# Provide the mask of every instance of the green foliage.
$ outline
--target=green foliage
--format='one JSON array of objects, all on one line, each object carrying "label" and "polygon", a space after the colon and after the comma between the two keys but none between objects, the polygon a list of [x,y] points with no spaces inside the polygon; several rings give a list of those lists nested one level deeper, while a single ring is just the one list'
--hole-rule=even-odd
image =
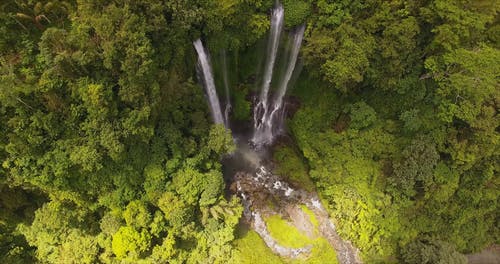
[{"label": "green foliage", "polygon": [[[350,112],[349,130],[338,129],[345,118],[341,112],[327,120],[336,120],[333,126],[316,128],[325,122],[325,111],[322,107],[322,95],[300,94],[304,105],[293,118],[291,128],[299,146],[310,167],[310,175],[333,216],[338,222],[336,226],[341,236],[351,239],[363,253],[366,261],[389,262],[399,249],[399,245],[412,241],[420,234],[431,234],[455,246],[460,250],[476,248],[494,241],[492,210],[499,205],[488,198],[493,186],[480,185],[479,177],[491,183],[496,181],[489,177],[481,160],[487,163],[496,159],[488,146],[481,147],[487,152],[465,151],[464,146],[478,146],[477,136],[470,135],[468,143],[458,143],[456,128],[443,126],[439,121],[431,125],[434,113],[423,107],[418,117],[422,121],[418,131],[400,130],[408,122],[384,107],[413,110],[415,105],[388,105],[387,94],[371,92],[365,107],[360,107],[358,95],[335,101],[345,109],[353,109],[353,102],[358,102],[357,112]],[[475,184],[464,182],[475,174]],[[426,104],[416,97],[414,104]],[[463,129],[460,135],[462,141],[467,135]],[[377,96],[383,98],[385,103],[379,103]],[[481,230],[481,236],[471,230]],[[474,219],[473,214],[479,216],[481,220]],[[422,135],[420,131],[427,131],[428,135]],[[478,193],[476,188],[482,189],[482,194]],[[488,205],[480,201],[492,201]],[[492,144],[497,140],[486,140]],[[365,112],[370,114],[352,115]],[[364,108],[368,111],[358,111]]]},{"label": "green foliage", "polygon": [[295,248],[304,247],[311,244],[312,240],[308,237],[300,232],[296,228],[286,221],[282,219],[279,215],[273,215],[265,219],[267,228],[271,236],[281,245],[287,247]]},{"label": "green foliage", "polygon": [[148,250],[150,246],[151,236],[146,230],[138,231],[132,227],[121,227],[113,236],[112,244],[112,248],[113,252],[117,257],[119,259],[125,258],[127,256],[131,257],[132,259],[136,259],[147,250]]},{"label": "green foliage", "polygon": [[[313,247],[311,251],[311,256],[307,259],[307,263],[316,264],[327,263],[338,264],[337,256],[335,252],[330,244],[327,240],[323,238],[324,239],[318,239],[313,245]],[[299,263],[303,261],[298,260],[291,262],[294,263]]]},{"label": "green foliage", "polygon": [[237,121],[249,121],[251,117],[252,112],[251,109],[251,104],[250,102],[246,100],[246,97],[248,92],[246,88],[240,88],[242,89],[238,89],[233,92],[234,101],[234,105],[232,110],[232,117]]},{"label": "green foliage", "polygon": [[243,237],[239,238],[234,241],[235,249],[234,263],[251,264],[258,262],[258,263],[269,264],[274,264],[283,263],[283,261],[270,250],[265,243],[255,231],[249,229]]},{"label": "green foliage", "polygon": [[217,200],[222,194],[224,187],[224,181],[221,173],[216,171],[210,171],[209,173],[205,174],[203,190],[200,196],[199,202],[200,206],[206,206],[214,204]]},{"label": "green foliage", "polygon": [[[201,206],[212,208],[221,204],[224,185],[219,162],[223,155],[235,149],[230,132],[221,127],[210,128],[207,108],[202,91],[192,80],[194,51],[188,43],[201,34],[224,36],[218,44],[235,49],[252,44],[267,31],[266,7],[259,2],[226,1],[219,3],[179,1],[152,4],[146,1],[108,3],[52,1],[48,3],[9,1],[0,7],[0,109],[0,162],[0,184],[29,189],[53,200],[42,206],[38,199],[20,199],[17,203],[5,200],[9,225],[0,227],[6,233],[0,240],[11,245],[5,252],[6,263],[29,262],[32,256],[39,261],[51,263],[113,263],[119,260],[148,263],[186,261],[190,251],[203,252],[202,260],[210,255],[230,255],[230,244],[239,208],[234,204],[219,213],[216,219],[209,214],[208,221],[225,224],[212,226],[208,230],[221,233],[213,252],[207,249],[208,240],[200,239],[208,227],[201,225]],[[197,247],[185,246],[198,239]],[[26,214],[12,214],[17,210],[26,210]],[[23,223],[20,232],[15,231],[18,223]]]},{"label": "green foliage", "polygon": [[220,155],[233,152],[235,150],[235,146],[231,135],[231,131],[226,129],[223,125],[215,125],[210,131],[209,135],[208,146],[209,149],[214,152],[218,155]]},{"label": "green foliage", "polygon": [[334,85],[335,88],[341,91],[347,91],[354,85],[363,81],[366,72],[369,66],[369,57],[373,50],[374,42],[373,38],[362,31],[349,25],[344,25],[333,31],[328,31],[318,28],[313,29],[309,38],[308,44],[304,48],[304,53],[306,57],[306,63],[311,66],[318,66],[325,80]]},{"label": "green foliage", "polygon": [[430,186],[433,184],[433,172],[439,158],[438,152],[433,144],[428,139],[416,138],[402,152],[402,159],[394,164],[394,177],[390,181],[398,188],[398,192],[403,193],[409,196],[413,196],[417,192],[421,192],[428,191]]},{"label": "green foliage", "polygon": [[273,153],[273,159],[277,162],[277,166],[274,172],[278,175],[285,177],[291,182],[296,185],[309,191],[314,191],[314,185],[309,177],[307,168],[304,163],[300,156],[291,148],[286,146],[281,146]]},{"label": "green foliage", "polygon": [[79,230],[71,231],[66,240],[61,246],[60,253],[61,251],[61,257],[58,261],[62,263],[73,263],[77,262],[82,263],[95,263],[97,254],[99,249],[95,237],[89,235],[83,234]]},{"label": "green foliage", "polygon": [[419,117],[419,110],[417,109],[413,109],[406,111],[401,114],[399,119],[404,122],[404,129],[407,131],[412,132],[416,132],[422,126],[422,122]]},{"label": "green foliage", "polygon": [[148,209],[144,204],[139,201],[131,201],[127,206],[124,212],[123,213],[123,217],[125,221],[128,226],[136,227],[137,228],[150,226],[149,225],[152,219],[152,217]]},{"label": "green foliage", "polygon": [[2,209],[0,212],[0,261],[4,263],[27,263],[34,262],[34,249],[29,246],[24,236],[17,231],[16,228],[19,222],[24,222],[26,218],[30,218],[34,208],[28,201],[36,199],[36,196],[33,195],[20,189],[11,189],[4,185],[0,185],[0,205]]},{"label": "green foliage", "polygon": [[151,258],[152,262],[165,262],[172,259],[175,255],[176,251],[174,247],[175,243],[175,237],[168,235],[163,241],[161,245],[154,247],[153,252]]},{"label": "green foliage", "polygon": [[307,1],[301,0],[283,0],[283,4],[285,12],[285,25],[288,27],[292,27],[304,23],[311,12],[311,5]]},{"label": "green foliage", "polygon": [[187,224],[193,218],[192,212],[192,208],[183,201],[179,199],[176,195],[170,192],[166,192],[158,201],[158,205],[164,214],[166,219],[171,226],[175,228],[179,228]]},{"label": "green foliage", "polygon": [[316,217],[312,211],[305,205],[301,205],[300,207],[302,211],[304,211],[309,217],[311,222],[315,228],[317,228],[319,227],[319,223]]},{"label": "green foliage", "polygon": [[103,233],[107,235],[112,235],[117,232],[121,225],[120,218],[119,218],[115,216],[111,213],[107,213],[101,218],[100,223],[100,228],[102,232]]},{"label": "green foliage", "polygon": [[353,129],[360,129],[365,128],[373,124],[377,119],[375,110],[364,102],[365,101],[361,101],[349,106],[348,106],[346,110],[349,114],[350,118],[350,122],[349,127]]},{"label": "green foliage", "polygon": [[[295,263],[338,263],[337,260],[336,253],[328,241],[324,238],[309,237],[305,235],[295,227],[283,219],[278,215],[273,215],[265,220],[269,232],[274,239],[281,245],[287,247],[296,248],[308,246],[312,246],[311,250],[311,254],[304,259],[286,260],[286,262]],[[304,211],[310,216],[314,229],[310,231],[315,235],[319,233],[317,220],[312,212],[305,207]]]},{"label": "green foliage", "polygon": [[442,100],[439,106],[440,110],[439,117],[446,122],[452,122],[455,117],[468,123],[475,128],[480,128],[482,119],[491,118],[491,114],[489,108],[492,101],[499,97],[498,90],[498,84],[496,80],[500,67],[497,62],[500,60],[500,51],[482,44],[474,50],[458,49],[444,55],[443,60],[438,62],[436,58],[429,58],[425,63],[427,69],[431,72],[439,87],[438,93]]},{"label": "green foliage", "polygon": [[419,239],[421,240],[416,240],[410,243],[405,247],[403,248],[402,257],[404,263],[413,264],[422,263],[426,264],[429,263],[438,263],[463,264],[467,263],[466,257],[462,255],[455,250],[453,246],[445,242],[432,239]]},{"label": "green foliage", "polygon": [[[486,164],[498,164],[498,132],[494,106],[498,98],[496,79],[498,74],[498,41],[491,37],[497,26],[494,19],[499,6],[487,1],[433,1],[427,2],[375,1],[317,1],[314,5],[314,16],[310,16],[303,53],[309,84],[297,83],[302,106],[292,119],[290,126],[294,137],[310,168],[310,175],[333,216],[338,221],[336,225],[341,236],[351,239],[362,251],[366,262],[383,263],[395,261],[393,257],[405,245],[425,235],[447,242],[461,252],[471,252],[496,241],[498,234],[492,210],[498,210],[498,202],[489,197],[499,180],[490,173],[499,171]],[[322,78],[324,82],[315,84],[311,79]],[[437,246],[432,246],[423,251],[435,252]],[[453,261],[444,257],[443,263]],[[340,96],[330,96],[338,91]],[[429,262],[439,263],[436,258]],[[427,261],[419,257],[418,262]]]},{"label": "green foliage", "polygon": [[229,243],[235,239],[234,231],[238,224],[243,210],[238,199],[233,199],[230,201],[221,201],[208,209],[209,214],[212,216],[204,221],[205,230],[198,239],[199,242],[193,255],[190,256],[190,260],[197,262],[207,261],[211,263],[227,263],[232,257],[233,250]]},{"label": "green foliage", "polygon": [[[233,243],[235,229],[242,210],[236,199],[225,200],[221,158],[236,149],[229,130],[211,124],[202,89],[193,81],[196,55],[190,43],[200,36],[212,51],[227,50],[232,62],[234,121],[249,121],[251,116],[250,89],[257,87],[259,58],[263,59],[272,1],[252,0],[197,1],[179,0],[152,3],[148,1],[51,1],[5,0],[0,6],[0,223],[0,263],[117,263],[226,263],[279,262],[253,231]],[[499,241],[498,218],[498,157],[499,47],[498,4],[494,1],[435,0],[431,1],[285,0],[286,28],[308,24],[300,58],[305,66],[292,91],[299,106],[288,126],[297,146],[280,148],[275,153],[278,173],[309,190],[316,189],[336,222],[338,233],[361,249],[366,263],[406,262],[411,263],[464,263],[458,252],[474,252]],[[314,246],[309,263],[330,263],[335,258],[325,241],[310,238]],[[303,238],[281,222],[271,229],[285,230],[297,238]]]},{"label": "green foliage", "polygon": [[[95,237],[90,234],[88,227],[92,227],[92,223],[85,222],[87,217],[86,212],[80,208],[58,201],[51,201],[36,211],[33,223],[29,226],[22,225],[20,230],[26,238],[29,244],[36,247],[36,257],[39,259],[44,259],[51,262],[72,262],[93,263],[97,257],[98,249]],[[86,231],[83,227],[88,226]]]}]

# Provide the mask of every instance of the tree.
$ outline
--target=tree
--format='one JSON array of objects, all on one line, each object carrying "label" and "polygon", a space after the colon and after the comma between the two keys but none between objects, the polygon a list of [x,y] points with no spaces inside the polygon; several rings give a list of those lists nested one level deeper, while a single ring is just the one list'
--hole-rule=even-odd
[{"label": "tree", "polygon": [[285,26],[290,27],[297,26],[305,22],[307,17],[311,14],[311,4],[306,1],[300,0],[283,0],[283,4],[285,12]]},{"label": "tree", "polygon": [[216,155],[220,155],[233,152],[235,150],[235,146],[234,141],[229,130],[225,128],[221,125],[214,125],[211,129],[209,134],[208,145],[209,150],[213,151]]},{"label": "tree", "polygon": [[136,260],[142,256],[149,248],[151,244],[151,237],[147,230],[143,229],[141,231],[137,231],[135,228],[128,226],[120,227],[120,229],[113,235],[112,246],[113,253],[114,253],[118,259],[129,258],[132,260]]},{"label": "tree", "polygon": [[404,122],[404,129],[409,132],[416,132],[422,126],[422,122],[419,117],[419,110],[417,109],[413,109],[404,112],[400,115],[399,119]]},{"label": "tree", "polygon": [[148,209],[145,204],[139,201],[131,201],[127,206],[123,213],[123,217],[127,225],[138,229],[142,227],[148,227],[152,220],[152,217]]},{"label": "tree", "polygon": [[[370,55],[373,50],[374,40],[372,36],[366,34],[363,30],[356,28],[351,25],[344,24],[332,32],[317,29],[313,31],[310,39],[304,49],[306,56],[306,62],[319,68],[322,75],[326,81],[334,85],[335,88],[341,91],[346,92],[356,84],[362,82],[365,74],[370,64],[369,59]],[[315,62],[321,65],[312,64]]]},{"label": "tree", "polygon": [[29,244],[36,247],[36,257],[53,263],[62,262],[72,262],[93,263],[96,259],[99,248],[97,245],[96,238],[89,234],[93,224],[88,217],[84,210],[64,201],[58,201],[54,200],[44,204],[41,208],[36,211],[34,220],[31,226],[22,225],[20,229],[21,233],[25,236]]},{"label": "tree", "polygon": [[496,80],[500,67],[497,62],[500,58],[500,53],[497,49],[481,44],[473,50],[469,50],[461,48],[448,53],[443,56],[443,62],[438,61],[434,58],[429,58],[426,62],[426,67],[431,73],[438,84],[439,89],[438,94],[441,99],[439,107],[440,109],[439,117],[444,121],[451,122],[455,119],[463,120],[475,128],[480,128],[482,123],[481,119],[492,119],[489,109],[495,100],[499,99],[498,86]]},{"label": "tree", "polygon": [[158,206],[163,212],[168,223],[177,232],[181,230],[176,230],[188,224],[192,220],[193,216],[192,208],[184,201],[178,198],[178,196],[171,192],[165,192],[162,196],[158,201]]},{"label": "tree", "polygon": [[467,263],[466,257],[456,251],[453,246],[445,242],[441,241],[431,238],[420,238],[410,243],[403,248],[402,253],[402,259],[404,263],[411,264],[416,264],[420,263],[425,264],[432,264],[430,263],[443,264],[447,263],[454,264],[463,264]]},{"label": "tree", "polygon": [[402,159],[398,162],[394,164],[394,176],[390,181],[398,188],[400,188],[401,192],[411,197],[420,192],[425,192],[433,182],[433,173],[438,161],[439,157],[434,145],[427,139],[421,137],[412,141],[409,146],[404,149],[402,153]]},{"label": "tree", "polygon": [[376,120],[376,114],[375,110],[363,101],[360,101],[347,107],[346,111],[350,114],[350,122],[349,127],[355,129],[360,129],[365,128],[373,124]]}]

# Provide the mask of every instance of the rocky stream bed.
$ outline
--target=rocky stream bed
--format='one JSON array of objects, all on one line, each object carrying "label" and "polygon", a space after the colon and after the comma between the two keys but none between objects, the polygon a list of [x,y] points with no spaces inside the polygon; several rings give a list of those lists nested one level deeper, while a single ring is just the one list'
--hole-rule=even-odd
[{"label": "rocky stream bed", "polygon": [[[285,219],[299,231],[311,237],[316,229],[319,236],[324,237],[336,251],[338,262],[342,264],[355,264],[362,263],[359,257],[359,251],[349,241],[345,241],[340,238],[336,231],[334,223],[321,203],[316,193],[309,192],[297,187],[293,187],[279,176],[271,172],[272,164],[261,164],[259,155],[248,148],[240,148],[239,152],[235,154],[235,159],[248,164],[245,168],[234,172],[231,187],[232,192],[240,197],[244,206],[244,219],[260,236],[269,248],[276,254],[282,257],[291,259],[300,258],[307,258],[311,253],[313,245],[308,245],[297,248],[293,248],[282,245],[272,236],[266,225],[265,218],[274,215],[278,215]],[[309,216],[300,207],[305,206],[312,212],[317,220],[317,228],[312,224]]]}]

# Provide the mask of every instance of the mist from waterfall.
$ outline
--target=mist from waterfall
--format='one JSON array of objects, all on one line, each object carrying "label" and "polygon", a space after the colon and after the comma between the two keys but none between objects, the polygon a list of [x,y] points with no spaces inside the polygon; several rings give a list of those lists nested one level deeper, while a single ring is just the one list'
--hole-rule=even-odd
[{"label": "mist from waterfall", "polygon": [[214,123],[219,124],[224,124],[224,119],[222,114],[220,105],[215,86],[212,69],[210,62],[210,59],[200,39],[199,39],[195,41],[194,40],[193,44],[198,54],[198,62],[201,69],[201,78],[203,82],[209,102],[212,115]]},{"label": "mist from waterfall", "polygon": [[[260,123],[255,128],[254,135],[252,139],[252,142],[257,145],[268,144],[272,142],[283,122],[284,115],[283,98],[286,93],[288,86],[294,71],[303,38],[305,26],[303,25],[296,29],[291,40],[291,49],[287,63],[286,71],[284,76],[280,82],[275,96],[273,102],[274,103],[264,110],[260,119]],[[267,107],[267,97],[264,105],[262,106]]]}]

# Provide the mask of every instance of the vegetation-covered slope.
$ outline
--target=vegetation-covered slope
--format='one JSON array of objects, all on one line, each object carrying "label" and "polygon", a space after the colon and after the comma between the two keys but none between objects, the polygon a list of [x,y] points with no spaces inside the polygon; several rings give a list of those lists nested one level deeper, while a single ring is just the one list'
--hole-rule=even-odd
[{"label": "vegetation-covered slope", "polygon": [[[236,198],[224,198],[220,157],[234,148],[230,134],[221,127],[212,126],[201,87],[195,83],[195,55],[191,42],[202,36],[211,51],[228,50],[238,84],[233,90],[235,119],[248,119],[249,103],[245,96],[255,77],[257,40],[262,39],[269,28],[268,12],[275,1],[251,0],[169,0],[161,1],[133,0],[100,1],[86,0],[52,1],[4,0],[0,5],[0,238],[0,263],[48,262],[53,263],[137,262],[154,263],[218,263],[230,261],[244,250],[234,251],[235,228],[243,209]],[[488,0],[367,1],[285,0],[285,24],[288,29],[305,22],[307,26],[301,55],[305,67],[292,92],[300,101],[300,109],[289,122],[290,132],[307,164],[282,164],[283,172],[306,169],[337,223],[338,231],[361,249],[366,262],[449,263],[464,261],[460,253],[476,251],[500,240],[499,222],[499,83],[500,67],[498,1]],[[277,155],[281,162],[303,162],[286,149]]]},{"label": "vegetation-covered slope", "polygon": [[[316,15],[311,15],[304,53],[307,73],[303,74],[295,91],[303,103],[291,124],[293,134],[311,168],[310,174],[324,199],[328,203],[342,235],[354,241],[370,263],[391,261],[390,256],[401,255],[408,263],[438,263],[461,262],[449,250],[454,247],[462,252],[475,251],[499,240],[499,136],[498,125],[500,59],[497,16],[499,4],[494,1],[342,1],[330,4],[326,1],[318,1],[315,5]],[[427,254],[443,254],[443,256],[424,256]]]}]

